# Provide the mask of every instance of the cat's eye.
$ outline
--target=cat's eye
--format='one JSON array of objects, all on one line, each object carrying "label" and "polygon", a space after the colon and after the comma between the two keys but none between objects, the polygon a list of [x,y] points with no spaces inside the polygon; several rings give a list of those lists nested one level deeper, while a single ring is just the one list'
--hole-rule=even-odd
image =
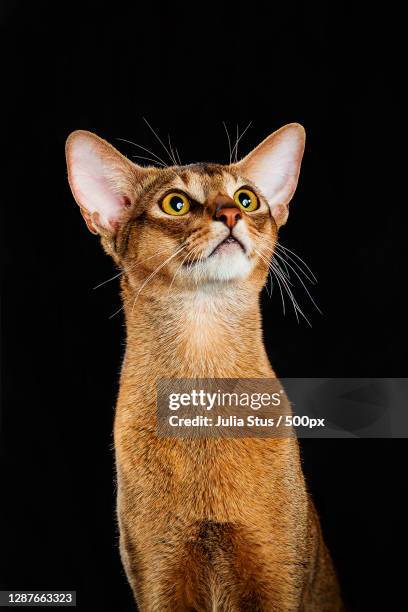
[{"label": "cat's eye", "polygon": [[259,207],[259,202],[257,197],[254,192],[249,189],[244,188],[237,191],[234,196],[234,200],[239,207],[247,212],[251,212],[255,210]]},{"label": "cat's eye", "polygon": [[185,215],[189,212],[190,208],[190,202],[186,195],[182,193],[177,192],[173,192],[168,194],[164,197],[162,201],[161,206],[164,212],[170,215],[177,216]]}]

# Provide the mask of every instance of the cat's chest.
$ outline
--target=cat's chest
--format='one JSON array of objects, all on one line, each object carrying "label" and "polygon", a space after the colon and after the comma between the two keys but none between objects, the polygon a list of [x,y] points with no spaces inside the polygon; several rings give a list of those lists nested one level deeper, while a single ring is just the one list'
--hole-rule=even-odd
[{"label": "cat's chest", "polygon": [[153,305],[146,303],[129,323],[128,330],[127,354],[124,369],[131,375],[126,377],[132,383],[153,389],[159,378],[236,378],[267,377],[273,375],[265,351],[262,340],[261,325],[256,297],[249,294],[241,295],[235,291],[225,290],[219,293],[213,289],[208,291],[200,290],[167,297]]}]

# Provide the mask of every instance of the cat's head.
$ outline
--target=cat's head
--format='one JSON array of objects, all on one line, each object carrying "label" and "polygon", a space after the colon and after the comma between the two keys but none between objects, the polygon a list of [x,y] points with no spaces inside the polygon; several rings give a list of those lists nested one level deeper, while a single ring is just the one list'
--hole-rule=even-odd
[{"label": "cat's head", "polygon": [[127,282],[137,291],[143,284],[188,288],[206,285],[239,283],[244,279],[253,279],[260,287],[264,283],[277,238],[278,228],[287,221],[289,203],[296,189],[304,147],[305,131],[299,124],[289,124],[269,136],[241,161],[227,165],[208,163],[166,167],[142,167],[131,162],[108,143],[90,132],[76,130],[68,138],[66,148],[69,182],[74,196],[90,231],[100,235],[105,249],[123,269]]}]

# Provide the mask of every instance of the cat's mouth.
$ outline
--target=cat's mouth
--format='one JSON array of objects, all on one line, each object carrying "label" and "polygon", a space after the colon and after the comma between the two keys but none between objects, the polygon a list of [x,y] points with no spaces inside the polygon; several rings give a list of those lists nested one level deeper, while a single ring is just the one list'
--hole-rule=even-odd
[{"label": "cat's mouth", "polygon": [[225,253],[226,254],[233,251],[237,249],[237,248],[241,250],[245,253],[246,249],[239,239],[232,235],[230,235],[220,242],[212,251],[208,257],[211,257],[217,254]]},{"label": "cat's mouth", "polygon": [[225,238],[218,243],[209,254],[204,258],[200,257],[196,259],[190,260],[187,262],[183,262],[182,266],[189,267],[193,266],[196,264],[201,263],[212,258],[216,255],[220,254],[231,255],[235,252],[242,252],[246,254],[246,249],[242,242],[237,238],[231,234]]}]

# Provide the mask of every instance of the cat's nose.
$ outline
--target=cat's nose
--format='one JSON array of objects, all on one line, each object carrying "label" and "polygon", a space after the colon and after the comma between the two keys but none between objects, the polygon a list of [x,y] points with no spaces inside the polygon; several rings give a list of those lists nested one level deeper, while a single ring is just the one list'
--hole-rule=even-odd
[{"label": "cat's nose", "polygon": [[231,231],[236,224],[237,224],[238,220],[242,218],[241,212],[239,208],[233,205],[224,205],[216,209],[215,215],[215,219],[222,221]]}]

